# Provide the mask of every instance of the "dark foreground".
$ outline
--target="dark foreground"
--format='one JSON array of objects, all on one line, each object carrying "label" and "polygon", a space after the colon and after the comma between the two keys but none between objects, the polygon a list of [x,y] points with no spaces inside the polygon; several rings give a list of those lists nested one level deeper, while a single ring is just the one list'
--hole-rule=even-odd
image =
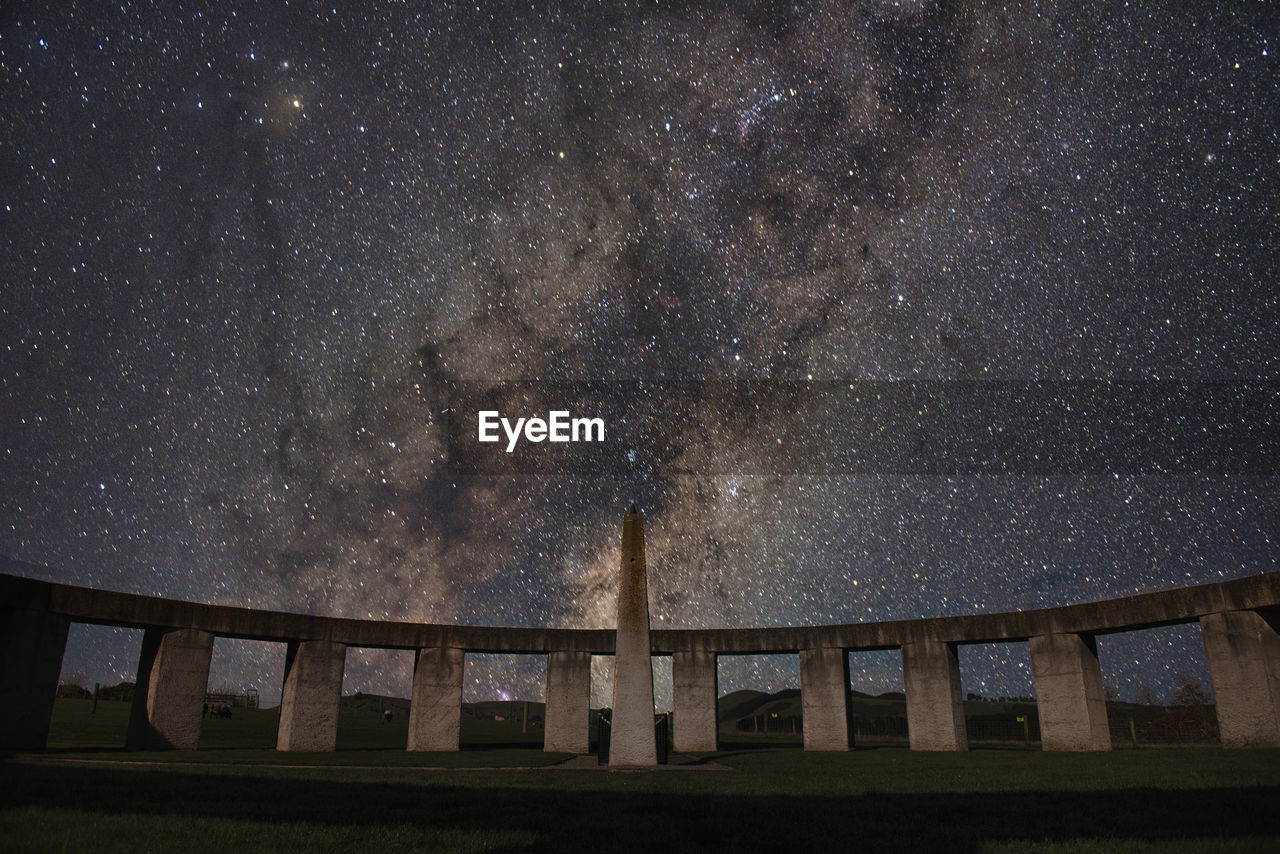
[{"label": "dark foreground", "polygon": [[[818,754],[786,749],[736,749],[706,756],[731,771],[608,772],[529,767],[558,759],[535,750],[495,749],[412,755],[418,766],[379,767],[391,752],[370,750],[311,756],[259,751],[201,751],[161,756],[115,752],[27,754],[0,761],[0,849],[27,851],[319,851],[336,850],[559,851],[851,850],[874,851],[1277,851],[1280,846],[1280,751],[1233,751],[1217,749],[1136,750],[1077,755],[1006,749],[931,755],[884,747],[843,754]],[[304,764],[329,759],[349,767]]]}]

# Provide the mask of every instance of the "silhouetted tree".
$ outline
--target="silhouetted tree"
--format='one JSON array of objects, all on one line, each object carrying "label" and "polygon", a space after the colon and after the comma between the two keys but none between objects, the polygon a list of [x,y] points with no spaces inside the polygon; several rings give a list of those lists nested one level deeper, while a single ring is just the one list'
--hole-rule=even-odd
[{"label": "silhouetted tree", "polygon": [[58,685],[56,692],[56,697],[61,698],[87,699],[92,697],[92,693],[81,685],[73,682],[66,682]]},{"label": "silhouetted tree", "polygon": [[1206,706],[1211,704],[1212,698],[1198,679],[1187,674],[1181,674],[1176,678],[1177,685],[1173,697],[1174,706],[1191,707]]}]

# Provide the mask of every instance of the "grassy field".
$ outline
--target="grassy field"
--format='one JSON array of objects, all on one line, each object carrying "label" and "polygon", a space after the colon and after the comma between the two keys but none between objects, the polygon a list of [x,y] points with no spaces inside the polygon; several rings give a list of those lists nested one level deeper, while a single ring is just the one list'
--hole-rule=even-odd
[{"label": "grassy field", "polygon": [[[339,752],[328,754],[284,754],[244,746],[244,737],[260,737],[272,712],[206,722],[201,751],[129,754],[117,748],[95,749],[79,710],[59,703],[49,752],[9,757],[0,764],[0,851],[220,851],[437,850],[454,851],[590,851],[823,850],[1004,852],[1167,851],[1280,851],[1280,751],[1238,751],[1207,748],[1125,750],[1104,754],[1055,754],[1023,749],[974,750],[964,754],[924,754],[890,746],[828,755],[741,741],[702,758],[728,771],[607,772],[536,767],[565,757],[510,745],[511,732],[480,730],[507,722],[476,721],[467,749],[457,753],[411,755],[391,744],[394,726],[373,718],[342,722]],[[110,731],[100,703],[97,726]]]},{"label": "grassy field", "polygon": [[[130,707],[128,702],[100,702],[94,713],[92,700],[59,699],[55,704],[47,745],[51,750],[62,753],[124,748]],[[274,750],[279,717],[276,709],[251,710],[237,708],[228,719],[209,716],[202,720],[200,753],[245,750]],[[353,711],[339,714],[337,747],[340,752],[377,750],[403,752],[407,741],[408,717],[400,715],[387,722],[376,711]],[[477,720],[464,717],[461,721],[460,740],[464,748],[528,747],[541,748],[543,741],[542,729],[536,725],[523,732],[519,720]]]}]

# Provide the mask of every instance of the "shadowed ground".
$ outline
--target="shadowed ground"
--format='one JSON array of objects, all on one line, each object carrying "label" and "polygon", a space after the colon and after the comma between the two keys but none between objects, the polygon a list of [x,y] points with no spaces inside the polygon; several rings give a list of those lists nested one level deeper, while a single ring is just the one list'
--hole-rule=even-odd
[{"label": "shadowed ground", "polygon": [[540,729],[507,721],[463,719],[463,751],[443,753],[407,753],[403,715],[388,723],[369,711],[342,714],[336,753],[283,753],[273,750],[277,714],[271,710],[235,710],[232,719],[206,718],[199,751],[127,752],[122,749],[128,703],[58,701],[48,751],[0,760],[0,851],[253,850],[643,851],[762,850],[962,851],[1280,851],[1280,751],[1243,751],[1203,748],[1123,750],[1105,754],[1045,753],[1016,744],[955,754],[917,753],[895,746],[865,747],[849,753],[805,753],[779,738],[732,731],[718,753],[679,757],[730,768],[717,773],[613,772],[592,769],[594,758],[542,753]]},{"label": "shadowed ground", "polygon": [[[739,850],[886,850],[909,851],[1276,850],[1280,842],[1280,752],[1203,749],[1128,751],[1106,754],[1047,754],[1031,751],[974,751],[967,754],[923,754],[887,748],[832,755],[781,749],[724,751],[705,758],[734,770],[715,774],[424,769],[130,764],[156,755],[103,752],[88,755],[125,764],[91,765],[53,755],[15,757],[0,764],[0,847],[13,850],[228,850],[228,846],[280,851],[441,849],[462,851]],[[539,751],[496,749],[419,755],[422,765],[472,767],[477,756],[507,768],[544,757]],[[328,756],[350,764],[376,765],[386,751],[343,751]],[[321,761],[321,755],[292,757],[268,751],[233,751],[246,759]],[[166,760],[196,763],[231,750],[163,753]]]}]

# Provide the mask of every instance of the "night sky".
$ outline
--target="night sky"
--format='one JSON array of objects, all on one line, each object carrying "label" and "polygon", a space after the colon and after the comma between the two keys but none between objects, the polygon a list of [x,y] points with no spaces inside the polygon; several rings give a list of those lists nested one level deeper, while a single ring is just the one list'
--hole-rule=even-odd
[{"label": "night sky", "polygon": [[[350,617],[529,626],[612,627],[622,514],[633,501],[645,512],[653,626],[698,627],[824,624],[1037,608],[1239,577],[1276,569],[1278,302],[1280,20],[1269,3],[825,3],[268,3],[4,3],[0,8],[0,448],[0,551],[42,579],[191,600]],[[1205,675],[1195,626],[1101,639],[1104,679],[1125,699],[1147,686],[1168,695],[1178,674]],[[481,445],[474,440],[480,408],[520,417],[559,409],[606,420],[604,445]],[[109,684],[134,676],[139,632],[74,627],[63,677]],[[278,697],[283,646],[219,640],[210,681]],[[990,695],[1031,694],[1026,645],[962,649],[964,688]],[[466,698],[541,697],[542,662],[470,657]],[[408,695],[410,654],[350,651],[346,689]],[[794,658],[721,660],[721,689],[797,685]],[[852,656],[855,688],[901,689],[895,653]]]}]

